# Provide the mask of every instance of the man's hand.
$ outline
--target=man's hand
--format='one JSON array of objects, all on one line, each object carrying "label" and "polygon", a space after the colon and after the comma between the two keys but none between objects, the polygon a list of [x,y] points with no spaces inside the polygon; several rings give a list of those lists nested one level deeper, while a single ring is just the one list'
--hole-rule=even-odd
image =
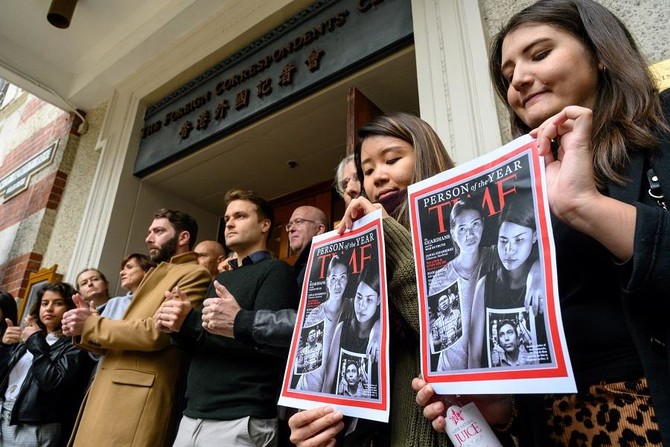
[{"label": "man's hand", "polygon": [[5,323],[6,321],[7,328],[2,338],[2,343],[7,345],[11,344],[15,344],[20,342],[21,333],[21,329],[19,326],[15,326],[10,318],[5,318]]},{"label": "man's hand", "polygon": [[179,332],[186,317],[193,307],[186,294],[179,289],[179,287],[175,287],[172,292],[168,291],[165,292],[165,300],[154,315],[155,325],[157,329],[163,332]]},{"label": "man's hand", "polygon": [[85,321],[93,314],[97,312],[91,310],[91,308],[85,301],[79,293],[73,294],[73,301],[77,307],[68,311],[63,315],[62,322],[62,326],[63,334],[67,336],[80,336],[82,332]]},{"label": "man's hand", "polygon": [[241,309],[234,296],[222,285],[216,280],[214,284],[218,298],[209,298],[204,301],[202,316],[202,325],[204,329],[213,334],[234,338],[234,323],[236,315]]}]

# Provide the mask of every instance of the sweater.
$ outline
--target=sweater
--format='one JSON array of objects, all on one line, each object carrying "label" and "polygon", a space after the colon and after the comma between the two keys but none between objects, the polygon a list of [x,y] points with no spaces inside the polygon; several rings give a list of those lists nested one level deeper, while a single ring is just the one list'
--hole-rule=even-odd
[{"label": "sweater", "polygon": [[420,376],[419,333],[419,318],[418,297],[414,259],[410,232],[393,218],[387,217],[383,221],[388,288],[391,305],[391,321],[399,321],[403,326],[396,324],[392,326],[391,344],[395,358],[392,380],[390,422],[392,446],[424,447],[449,445],[447,435],[435,432],[428,420],[423,417],[423,409],[415,403],[415,393],[411,387],[412,378]]},{"label": "sweater", "polygon": [[[202,328],[202,310],[192,310],[185,320],[179,335],[196,342],[188,374],[185,417],[215,420],[235,420],[248,416],[264,419],[276,417],[276,405],[286,362],[287,350],[267,352],[258,350],[253,343],[211,334]],[[266,258],[256,263],[242,266],[231,271],[220,273],[216,278],[235,298],[242,309],[251,310],[296,308],[299,296],[294,273],[290,266],[281,261]],[[217,296],[211,285],[206,297]]]}]

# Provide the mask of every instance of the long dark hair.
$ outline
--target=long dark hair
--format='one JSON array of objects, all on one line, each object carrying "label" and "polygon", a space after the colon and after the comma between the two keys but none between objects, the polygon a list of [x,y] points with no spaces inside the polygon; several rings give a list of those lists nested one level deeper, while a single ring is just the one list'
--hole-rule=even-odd
[{"label": "long dark hair", "polygon": [[496,92],[506,105],[509,113],[512,133],[517,136],[527,133],[531,130],[514,112],[507,102],[508,81],[502,73],[502,48],[505,37],[511,32],[525,25],[548,25],[568,33],[580,41],[595,63],[601,67],[593,112],[593,135],[592,139],[594,172],[597,185],[602,189],[609,181],[621,185],[627,182],[622,170],[629,160],[628,147],[653,149],[659,144],[658,139],[654,134],[655,129],[669,129],[664,119],[657,88],[647,68],[647,62],[640,52],[632,36],[623,23],[605,7],[591,0],[541,0],[514,15],[492,41],[489,62],[489,70]]},{"label": "long dark hair", "polygon": [[6,318],[10,319],[15,326],[17,324],[18,314],[17,306],[16,301],[10,293],[6,292],[0,292],[0,308],[3,317],[0,320],[0,340],[4,336],[7,326],[5,319]]},{"label": "long dark hair", "polygon": [[[382,299],[380,291],[380,282],[377,262],[369,262],[363,269],[359,276],[357,288],[361,283],[365,283],[369,287],[377,293],[379,301],[374,316],[369,320],[372,322],[376,321],[380,316],[381,299]],[[354,297],[353,303],[352,316],[350,324],[352,330],[357,331],[358,329],[359,323],[356,317],[355,310],[356,303]]]},{"label": "long dark hair", "polygon": [[[36,299],[31,308],[29,314],[36,322],[42,331],[46,333],[47,329],[45,325],[40,321],[39,314],[40,309],[43,296],[48,291],[50,291],[60,295],[63,299],[69,311],[70,310],[76,307],[72,297],[76,292],[74,288],[68,283],[57,281],[58,282],[53,282],[46,285],[37,292]],[[60,336],[61,334],[61,326],[60,323],[55,333]]]},{"label": "long dark hair", "polygon": [[[537,232],[533,202],[531,195],[521,194],[517,194],[506,203],[498,219],[498,229],[506,222],[511,223],[530,229],[535,233]],[[499,265],[497,269],[497,283],[502,284],[507,284],[507,271],[500,260],[500,254],[498,253],[498,259]],[[534,261],[538,259],[538,244],[535,242],[527,259],[524,264],[531,266]],[[498,251],[497,244],[496,251]]]},{"label": "long dark hair", "polygon": [[[391,114],[377,116],[358,130],[358,141],[355,147],[354,156],[358,178],[362,187],[362,195],[365,195],[364,178],[361,162],[361,150],[363,142],[366,138],[373,136],[386,136],[396,138],[408,143],[414,148],[415,164],[412,179],[412,183],[423,180],[453,167],[454,164],[438,136],[429,124],[414,115],[403,113],[389,113]],[[394,213],[392,217],[396,218],[404,227],[409,228],[409,217],[407,211],[406,199]]]}]

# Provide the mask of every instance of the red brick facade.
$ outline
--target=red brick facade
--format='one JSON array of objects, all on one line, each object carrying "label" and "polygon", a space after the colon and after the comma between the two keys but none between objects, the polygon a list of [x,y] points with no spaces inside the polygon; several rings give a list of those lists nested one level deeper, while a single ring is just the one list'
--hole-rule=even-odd
[{"label": "red brick facade", "polygon": [[[61,200],[67,180],[67,173],[60,169],[59,162],[66,147],[73,120],[70,114],[63,112],[50,122],[39,123],[35,122],[41,109],[49,104],[31,96],[15,113],[20,113],[19,127],[29,125],[36,127],[35,132],[7,153],[0,168],[0,179],[8,174],[56,141],[60,140],[52,163],[35,173],[29,184],[28,188],[0,205],[0,232],[13,226],[42,210],[56,210]],[[17,298],[24,295],[30,272],[36,272],[42,267],[43,253],[32,251],[7,260],[0,268],[0,289],[10,293]],[[24,247],[47,246],[42,238],[48,238],[50,233],[45,234],[37,221],[37,228],[24,229],[19,227],[16,238],[22,237]],[[1,247],[9,252],[15,241],[8,241],[9,247]],[[38,239],[43,243],[37,244]]]},{"label": "red brick facade", "polygon": [[22,297],[25,292],[30,272],[37,272],[40,268],[43,256],[38,253],[32,252],[20,256],[11,260],[4,265],[0,266],[0,270],[4,271],[4,277],[0,285],[0,289],[8,292],[16,298]]}]

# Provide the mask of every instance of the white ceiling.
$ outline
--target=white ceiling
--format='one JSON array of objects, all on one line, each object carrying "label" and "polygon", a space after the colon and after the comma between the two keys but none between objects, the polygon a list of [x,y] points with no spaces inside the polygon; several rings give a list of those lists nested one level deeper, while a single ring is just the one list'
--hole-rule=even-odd
[{"label": "white ceiling", "polygon": [[149,59],[172,46],[174,42],[193,30],[227,5],[228,0],[78,0],[70,26],[66,29],[55,28],[45,19],[52,0],[1,0],[0,5],[0,77],[9,81],[64,109],[78,108],[87,111],[111,96],[114,85],[125,79]]},{"label": "white ceiling", "polygon": [[[78,0],[69,29],[58,29],[48,23],[46,15],[52,0],[0,0],[0,77],[66,110],[76,108],[87,111],[111,97],[115,87],[155,56],[172,48],[179,39],[198,29],[199,25],[231,5],[231,0]],[[215,213],[219,213],[224,192],[233,186],[254,189],[267,198],[272,199],[331,179],[336,165],[345,153],[346,119],[346,93],[349,86],[356,86],[385,111],[405,111],[419,113],[414,51],[410,48],[379,62],[233,134],[145,177],[144,181]],[[297,162],[295,169],[288,168],[289,159]]]}]

